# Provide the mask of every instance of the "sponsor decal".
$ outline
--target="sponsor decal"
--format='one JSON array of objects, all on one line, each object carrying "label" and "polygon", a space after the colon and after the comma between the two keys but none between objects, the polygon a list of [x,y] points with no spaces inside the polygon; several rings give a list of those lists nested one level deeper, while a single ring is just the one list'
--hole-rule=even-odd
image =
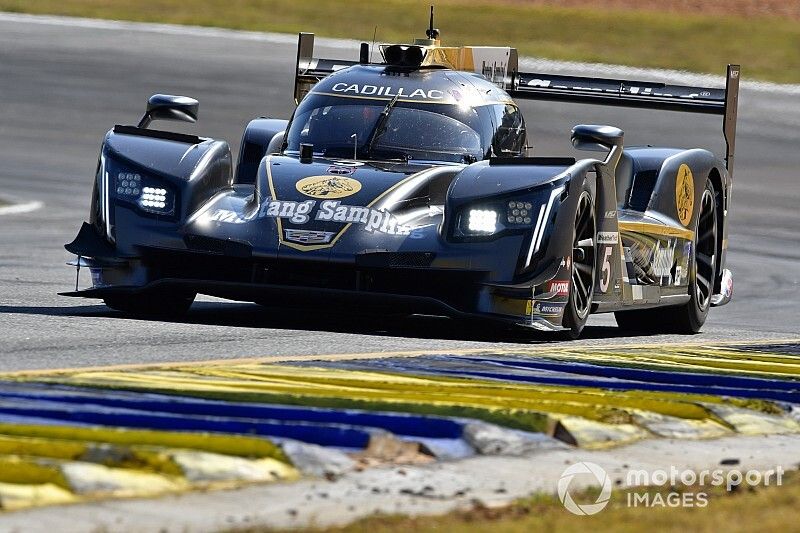
[{"label": "sponsor decal", "polygon": [[553,280],[548,283],[547,288],[547,293],[555,293],[555,296],[566,296],[569,294],[570,286],[570,280]]},{"label": "sponsor decal", "polygon": [[691,220],[693,212],[695,194],[693,176],[692,172],[689,166],[685,164],[680,164],[676,178],[676,191],[675,195],[678,218],[684,226],[688,226]]},{"label": "sponsor decal", "polygon": [[345,177],[328,175],[326,176],[312,176],[304,178],[296,183],[296,189],[304,195],[314,198],[341,198],[353,195],[360,191],[362,187],[360,182],[354,179]]},{"label": "sponsor decal", "polygon": [[391,235],[408,235],[413,228],[407,225],[400,224],[398,219],[388,211],[366,207],[343,205],[339,201],[327,200],[321,203],[314,220],[344,222],[364,225],[365,231],[370,232],[375,231]]},{"label": "sponsor decal", "polygon": [[387,98],[391,98],[398,96],[401,98],[418,99],[441,100],[445,98],[445,94],[443,91],[434,89],[426,90],[418,88],[413,90],[401,87],[380,86],[365,84],[352,84],[340,82],[333,85],[331,90],[338,93],[359,95],[364,96],[375,96]]},{"label": "sponsor decal", "polygon": [[272,200],[267,200],[261,206],[258,213],[258,218],[284,218],[295,224],[306,224],[310,219],[310,214],[317,202],[313,200],[308,200],[303,202]]},{"label": "sponsor decal", "polygon": [[535,301],[533,308],[533,314],[546,317],[558,317],[563,313],[566,303],[555,303]]},{"label": "sponsor decal", "polygon": [[322,200],[314,213],[318,202],[314,200],[308,200],[303,202],[274,200],[267,199],[261,206],[257,213],[248,219],[243,218],[236,212],[223,209],[218,209],[212,212],[208,219],[224,223],[241,224],[255,218],[260,219],[266,218],[285,219],[294,224],[300,225],[305,224],[312,220],[360,225],[364,226],[365,231],[381,233],[391,235],[409,235],[416,227],[400,224],[399,220],[390,212],[362,206],[343,205],[339,200]]},{"label": "sponsor decal", "polygon": [[618,232],[598,232],[597,237],[597,244],[609,244],[614,245],[618,244],[619,238]]},{"label": "sponsor decal", "polygon": [[728,270],[725,270],[723,274],[722,284],[721,288],[723,296],[728,299],[732,298],[733,292],[733,280],[732,276]]},{"label": "sponsor decal", "polygon": [[425,233],[422,228],[428,227],[433,225],[427,225],[425,226],[417,227],[411,231],[408,237],[410,239],[418,240],[420,239],[424,239],[425,237]]},{"label": "sponsor decal", "polygon": [[545,88],[550,87],[551,83],[551,81],[549,80],[545,80],[536,78],[531,80],[527,83],[528,86],[535,87],[540,87]]},{"label": "sponsor decal", "polygon": [[304,244],[325,244],[330,243],[335,234],[334,232],[319,231],[288,229],[284,229],[284,233],[286,241]]},{"label": "sponsor decal", "polygon": [[348,175],[353,173],[355,169],[351,167],[335,165],[328,168],[327,171],[328,173],[338,175]]},{"label": "sponsor decal", "polygon": [[207,220],[220,222],[232,224],[241,224],[247,222],[247,220],[243,218],[236,212],[231,210],[223,209],[216,209],[208,216]]},{"label": "sponsor decal", "polygon": [[610,211],[605,211],[604,218],[609,219],[611,219],[617,216],[617,211],[615,210],[608,210]]}]

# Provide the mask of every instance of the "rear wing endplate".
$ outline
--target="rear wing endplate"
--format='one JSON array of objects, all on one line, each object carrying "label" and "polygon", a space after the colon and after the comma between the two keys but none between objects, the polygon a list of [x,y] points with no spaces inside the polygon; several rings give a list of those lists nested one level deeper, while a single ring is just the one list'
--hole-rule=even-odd
[{"label": "rear wing endplate", "polygon": [[299,33],[294,89],[295,104],[299,103],[317,82],[336,71],[360,63],[355,61],[324,59],[313,57],[314,49],[314,33]]},{"label": "rear wing endplate", "polygon": [[711,114],[723,116],[723,131],[726,143],[726,166],[730,176],[733,172],[740,72],[740,65],[728,65],[725,89],[625,80],[517,72],[512,73],[511,88],[507,91],[514,99],[531,99],[655,109]]}]

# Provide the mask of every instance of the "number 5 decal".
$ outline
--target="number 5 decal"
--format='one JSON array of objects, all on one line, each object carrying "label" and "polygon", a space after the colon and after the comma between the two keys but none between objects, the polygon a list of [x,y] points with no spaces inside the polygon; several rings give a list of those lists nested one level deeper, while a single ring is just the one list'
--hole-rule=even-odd
[{"label": "number 5 decal", "polygon": [[610,283],[612,274],[610,260],[613,250],[613,246],[606,246],[604,248],[602,265],[601,269],[600,286],[600,293],[607,293]]}]

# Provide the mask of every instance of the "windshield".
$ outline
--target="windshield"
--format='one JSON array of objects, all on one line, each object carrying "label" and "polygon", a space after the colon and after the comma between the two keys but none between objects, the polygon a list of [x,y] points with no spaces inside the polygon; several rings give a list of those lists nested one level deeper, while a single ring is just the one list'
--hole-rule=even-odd
[{"label": "windshield", "polygon": [[313,144],[315,153],[331,157],[371,159],[410,159],[460,162],[483,159],[484,154],[479,115],[476,109],[446,104],[435,104],[397,101],[394,106],[387,106],[390,100],[368,100],[310,94],[298,107],[287,136],[287,151],[298,151],[301,143]]}]

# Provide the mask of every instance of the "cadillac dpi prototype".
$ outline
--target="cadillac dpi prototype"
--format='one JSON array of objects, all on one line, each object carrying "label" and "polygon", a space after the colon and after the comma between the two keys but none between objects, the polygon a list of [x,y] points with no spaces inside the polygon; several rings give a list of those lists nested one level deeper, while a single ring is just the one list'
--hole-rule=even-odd
[{"label": "cadillac dpi prototype", "polygon": [[[577,338],[591,313],[614,312],[619,325],[628,330],[698,332],[711,307],[726,304],[732,296],[732,275],[725,267],[740,67],[728,65],[726,89],[519,72],[516,49],[504,47],[443,47],[432,24],[426,37],[408,45],[380,45],[381,62],[370,62],[371,47],[364,42],[357,62],[314,58],[314,34],[300,34],[295,79],[296,108],[290,120],[258,118],[247,125],[235,169],[227,142],[148,128],[152,120],[196,121],[199,103],[189,97],[153,95],[138,126],[114,126],[101,145],[89,220],[66,249],[77,256],[76,288],[65,296],[100,298],[110,307],[127,313],[168,317],[185,313],[198,293],[271,306],[332,306],[343,312],[421,314],[494,320]],[[623,148],[623,131],[607,125],[576,125],[570,137],[576,149],[600,152],[599,158],[529,157],[524,119],[513,99],[531,99],[659,109],[722,115],[727,151],[723,161],[705,149]],[[91,272],[91,286],[80,291],[81,272]]]}]

